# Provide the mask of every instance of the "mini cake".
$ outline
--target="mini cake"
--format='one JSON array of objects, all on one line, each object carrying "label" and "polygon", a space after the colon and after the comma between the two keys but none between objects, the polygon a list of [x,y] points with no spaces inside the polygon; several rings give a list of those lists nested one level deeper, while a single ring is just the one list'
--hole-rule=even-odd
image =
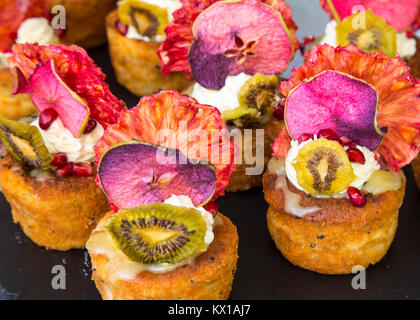
[{"label": "mini cake", "polygon": [[103,81],[105,76],[82,48],[75,46],[55,45],[45,46],[26,44],[15,44],[12,49],[12,54],[9,60],[11,68],[17,76],[15,90],[16,94],[22,93],[29,94],[40,114],[16,121],[0,116],[0,137],[3,143],[0,159],[0,186],[11,207],[14,221],[20,224],[24,232],[36,243],[49,249],[64,250],[75,248],[83,248],[92,230],[109,209],[107,199],[95,184],[94,176],[95,170],[93,164],[96,158],[93,148],[107,127],[117,121],[124,104],[112,95],[107,84]]},{"label": "mini cake", "polygon": [[87,243],[87,247],[92,261],[93,279],[103,299],[124,300],[228,299],[236,269],[238,240],[236,228],[229,219],[218,212],[214,199],[222,195],[234,168],[233,144],[217,109],[203,105],[175,91],[163,91],[158,94],[141,99],[138,106],[122,113],[120,121],[115,125],[108,128],[96,147],[98,173],[97,181],[113,205],[114,211],[107,214],[100,222]]},{"label": "mini cake", "polygon": [[189,87],[187,92],[199,102],[217,107],[229,126],[230,132],[239,148],[236,161],[237,170],[233,175],[227,190],[232,191],[246,190],[262,184],[262,174],[271,154],[270,145],[282,126],[281,119],[276,119],[274,115],[279,113],[275,112],[281,97],[278,93],[279,76],[287,67],[299,45],[295,35],[297,28],[292,19],[291,10],[284,1],[269,1],[245,0],[243,1],[184,1],[182,8],[177,11],[173,21],[166,29],[167,38],[162,44],[158,52],[164,74],[181,71],[195,79],[196,83]]},{"label": "mini cake", "polygon": [[418,124],[420,120],[419,85],[403,61],[398,58],[390,58],[380,51],[366,54],[353,45],[335,48],[325,45],[314,47],[305,57],[306,63],[296,70],[287,82],[282,82],[280,90],[286,96],[284,117],[286,126],[280,133],[272,146],[275,158],[271,159],[263,179],[265,199],[269,204],[267,215],[268,228],[277,247],[290,262],[303,268],[325,274],[350,274],[355,266],[367,267],[381,260],[392,243],[398,223],[398,212],[403,200],[405,191],[405,178],[401,168],[411,162],[418,154],[420,137]]},{"label": "mini cake", "polygon": [[62,38],[62,42],[68,44],[76,44],[85,48],[88,49],[98,46],[106,42],[106,36],[105,21],[106,17],[115,7],[117,0],[50,0],[52,8],[55,5],[62,5],[66,10],[66,29],[61,32]]},{"label": "mini cake", "polygon": [[148,95],[164,90],[172,89],[177,90],[182,90],[191,80],[186,79],[181,73],[173,73],[170,75],[162,75],[160,68],[160,61],[156,52],[162,42],[165,38],[164,30],[169,21],[172,19],[172,13],[181,6],[181,0],[124,0],[119,3],[119,8],[108,15],[106,22],[106,26],[111,60],[119,83],[125,87],[134,94],[141,96]]}]

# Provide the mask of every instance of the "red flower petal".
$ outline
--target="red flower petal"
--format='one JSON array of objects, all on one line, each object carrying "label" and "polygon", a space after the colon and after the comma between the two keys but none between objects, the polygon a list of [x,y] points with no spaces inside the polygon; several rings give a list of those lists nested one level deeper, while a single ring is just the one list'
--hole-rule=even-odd
[{"label": "red flower petal", "polygon": [[109,125],[117,122],[121,111],[125,108],[124,102],[117,99],[111,92],[108,85],[104,80],[107,77],[88,55],[84,49],[74,45],[70,46],[60,45],[41,46],[37,44],[16,44],[12,47],[13,54],[9,61],[10,69],[18,68],[22,71],[27,80],[30,77],[39,63],[44,63],[52,58],[63,79],[67,86],[77,93],[89,106],[91,113],[91,117],[99,122],[105,128]]},{"label": "red flower petal", "polygon": [[228,185],[231,175],[235,169],[234,160],[235,145],[229,138],[225,123],[222,119],[219,111],[214,107],[198,104],[194,99],[181,95],[175,91],[163,91],[151,96],[142,98],[136,107],[122,112],[119,122],[115,125],[108,128],[96,145],[95,150],[98,160],[109,147],[117,143],[134,139],[144,142],[180,150],[185,155],[190,159],[200,159],[212,163],[216,168],[217,183],[213,200],[224,193],[224,189]]},{"label": "red flower petal", "polygon": [[273,152],[273,156],[277,159],[281,158],[285,158],[287,156],[288,148],[290,144],[290,138],[286,128],[284,126],[280,131],[278,136],[275,139],[272,145],[271,146]]},{"label": "red flower petal", "polygon": [[326,70],[333,70],[345,73],[367,82],[376,88],[379,97],[378,116],[378,123],[381,128],[388,127],[387,134],[382,144],[378,150],[381,155],[392,168],[396,170],[410,163],[418,153],[420,142],[420,83],[409,74],[409,70],[405,63],[399,58],[390,58],[380,51],[369,54],[363,52],[353,45],[335,48],[327,45],[321,45],[314,48],[305,55],[305,64],[293,72],[292,77],[287,81],[281,83],[280,92],[287,97],[291,91],[304,80],[312,77]]}]

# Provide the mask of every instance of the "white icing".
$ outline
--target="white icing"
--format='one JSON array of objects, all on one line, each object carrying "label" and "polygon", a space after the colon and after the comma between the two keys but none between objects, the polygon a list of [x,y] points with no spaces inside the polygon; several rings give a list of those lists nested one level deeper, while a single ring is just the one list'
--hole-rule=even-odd
[{"label": "white icing", "polygon": [[[356,188],[361,189],[366,182],[375,171],[380,169],[380,165],[378,163],[375,158],[374,153],[365,147],[361,146],[356,147],[364,154],[366,162],[363,165],[355,162],[351,162],[351,166],[356,177],[350,185]],[[306,141],[301,143],[297,141],[291,141],[290,148],[287,155],[285,163],[285,168],[287,177],[292,184],[298,189],[306,193],[308,192],[304,188],[299,185],[297,178],[297,173],[293,165],[295,160],[298,155],[300,149],[307,144],[313,141],[313,138]],[[337,194],[333,195],[333,197],[346,197],[347,186],[344,190]],[[318,198],[328,198],[328,195],[312,195]],[[316,139],[315,135],[314,139]]]},{"label": "white icing", "polygon": [[[397,43],[397,52],[400,57],[404,59],[408,59],[415,55],[416,51],[416,43],[415,39],[409,38],[407,37],[405,32],[397,33],[396,39]],[[334,19],[328,23],[326,27],[324,36],[319,44],[327,44],[336,48],[337,44],[337,40],[336,29],[337,23]]]},{"label": "white icing", "polygon": [[55,35],[54,30],[50,25],[47,19],[43,18],[29,18],[22,22],[18,30],[17,34],[16,43],[34,43],[36,42],[41,45],[58,44],[60,39]]},{"label": "white icing", "polygon": [[67,157],[68,161],[75,162],[91,163],[95,161],[96,155],[94,151],[94,147],[98,140],[103,136],[104,129],[98,122],[94,130],[86,134],[82,134],[79,138],[75,138],[69,130],[65,128],[62,122],[58,117],[47,130],[42,130],[39,126],[38,117],[30,124],[37,127],[42,137],[47,148],[50,153],[65,153]]},{"label": "white icing", "polygon": [[[158,264],[144,264],[132,261],[125,256],[122,251],[117,248],[114,242],[108,234],[104,231],[103,226],[98,226],[93,233],[86,246],[89,251],[94,254],[103,254],[107,256],[109,261],[108,266],[109,276],[111,281],[128,279],[129,280],[134,278],[140,273],[144,271],[149,271],[155,273],[165,273],[174,270],[179,267],[192,263],[197,256],[202,253],[202,252],[181,261],[175,264],[162,263]],[[202,207],[195,207],[188,196],[179,196],[173,195],[164,202],[164,203],[179,207],[192,208],[196,209],[206,223],[207,227],[207,231],[204,240],[206,246],[204,252],[212,242],[214,240],[213,227],[215,223],[215,220],[211,214]]]},{"label": "white icing", "polygon": [[193,90],[191,96],[197,100],[201,104],[205,104],[210,105],[215,107],[222,113],[225,111],[231,110],[239,107],[238,94],[241,88],[252,76],[244,73],[239,74],[234,76],[227,77],[224,87],[218,90],[209,89],[205,88],[198,83],[194,83]]}]

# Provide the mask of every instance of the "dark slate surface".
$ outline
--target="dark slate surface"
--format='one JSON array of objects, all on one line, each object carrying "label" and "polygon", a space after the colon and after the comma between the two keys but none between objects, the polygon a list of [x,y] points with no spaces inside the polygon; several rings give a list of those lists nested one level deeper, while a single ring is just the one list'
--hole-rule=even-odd
[{"label": "dark slate surface", "polygon": [[[405,200],[400,212],[400,222],[396,238],[385,258],[375,266],[368,269],[366,274],[367,286],[366,290],[353,290],[351,284],[352,276],[323,276],[292,266],[276,249],[267,231],[265,215],[267,207],[261,188],[241,193],[231,193],[218,201],[221,212],[230,217],[237,226],[240,239],[238,268],[231,295],[231,299],[374,299],[420,299],[420,212],[420,195],[415,185],[411,169],[407,169],[407,191]],[[47,251],[33,244],[12,221],[9,206],[0,193],[0,299],[101,299],[94,284],[90,279],[91,274],[89,258],[86,251],[74,250],[67,252]],[[298,35],[300,39],[306,35],[322,33],[328,19],[316,0],[290,0],[294,13],[294,17],[300,28]],[[138,99],[116,83],[106,46],[90,51],[90,54],[106,73],[113,92],[130,106],[134,106]],[[66,290],[54,290],[50,284],[54,275],[51,272],[54,265],[64,265],[66,272]],[[298,66],[303,62],[302,57],[298,55],[285,75],[290,75],[291,66]]]}]

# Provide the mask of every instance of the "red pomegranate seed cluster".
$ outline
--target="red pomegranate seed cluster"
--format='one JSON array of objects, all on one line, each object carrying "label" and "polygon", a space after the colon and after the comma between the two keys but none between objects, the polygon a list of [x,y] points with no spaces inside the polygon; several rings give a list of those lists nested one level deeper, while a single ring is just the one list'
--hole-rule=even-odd
[{"label": "red pomegranate seed cluster", "polygon": [[51,161],[51,165],[57,168],[55,172],[57,177],[66,177],[71,176],[84,177],[88,177],[92,175],[93,171],[92,166],[88,164],[82,163],[77,163],[69,162],[65,154],[63,153],[58,153],[53,155],[53,160]]}]

